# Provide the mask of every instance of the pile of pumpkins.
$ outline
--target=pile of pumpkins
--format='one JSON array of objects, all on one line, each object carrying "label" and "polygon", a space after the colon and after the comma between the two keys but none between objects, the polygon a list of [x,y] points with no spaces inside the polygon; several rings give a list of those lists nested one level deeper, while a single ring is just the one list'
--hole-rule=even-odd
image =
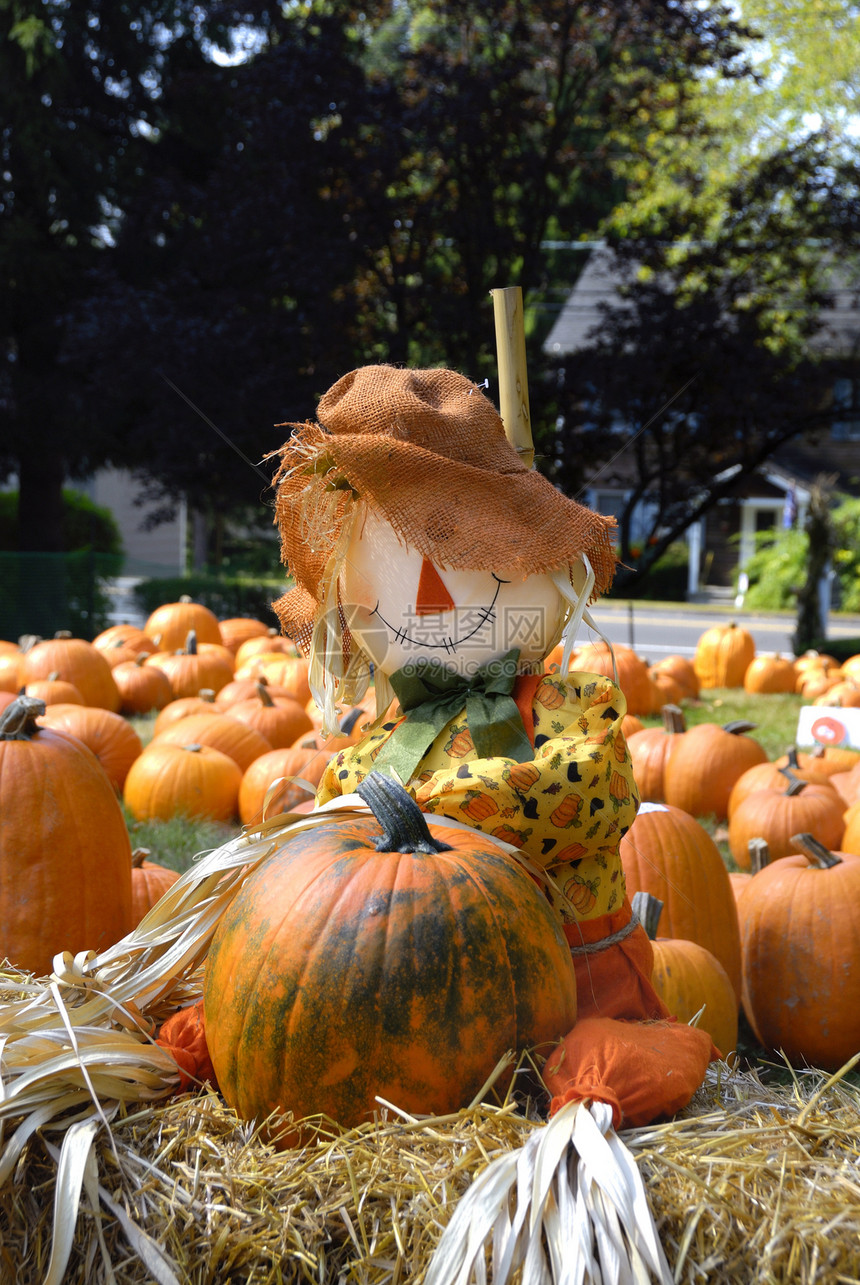
[{"label": "pile of pumpkins", "polygon": [[[624,727],[643,806],[621,844],[627,887],[654,939],[656,986],[681,1021],[698,1017],[724,1055],[736,1048],[740,1007],[761,1043],[798,1061],[835,1069],[860,1048],[860,753],[832,747],[771,762],[748,724],[701,723],[686,730],[681,706],[705,689],[740,686],[751,692],[799,691],[811,701],[826,695],[849,702],[844,686],[860,673],[860,656],[840,667],[831,657],[757,657],[752,636],[732,622],[704,632],[693,660],[673,655],[651,666],[628,647],[593,644],[577,649],[570,663],[575,670],[616,675],[629,705]],[[369,717],[362,708],[350,712],[338,737],[323,739],[305,662],[290,643],[256,619],[219,620],[201,604],[184,601],[159,607],[142,627],[115,625],[90,642],[68,636],[0,644],[0,818],[3,846],[21,853],[14,872],[0,864],[5,953],[24,969],[46,973],[57,941],[68,949],[102,949],[127,933],[177,876],[133,852],[119,799],[136,820],[186,815],[251,825],[273,812],[309,806],[330,755],[360,739]],[[736,870],[732,875],[704,821],[723,826]],[[151,738],[145,746],[129,718],[155,712]],[[64,879],[45,879],[44,870],[60,856]],[[39,897],[30,896],[20,871],[30,871]],[[645,726],[641,718],[663,711],[662,726]],[[560,665],[559,649],[547,659],[548,670]]]},{"label": "pile of pumpkins", "polygon": [[[67,634],[0,643],[0,847],[19,859],[0,863],[0,906],[4,907],[1,950],[16,966],[42,975],[51,970],[54,949],[104,949],[131,931],[179,875],[147,859],[146,849],[133,850],[121,802],[135,821],[178,816],[250,825],[272,812],[311,806],[315,788],[331,755],[358,738],[367,719],[362,708],[349,711],[340,736],[324,739],[309,687],[307,663],[289,642],[257,619],[220,620],[203,605],[184,600],[157,608],[141,628],[127,624],[110,627],[90,642]],[[146,745],[133,720],[144,713],[154,718]],[[47,877],[59,865],[63,879]]]},{"label": "pile of pumpkins", "polygon": [[[710,689],[741,686],[749,693],[798,692],[810,703],[850,703],[846,672],[860,674],[860,656],[840,667],[833,658],[811,653],[794,661],[778,656],[756,657],[753,637],[733,622],[703,633],[693,660],[674,655],[659,663],[683,687],[682,697],[663,706],[662,726],[647,726],[628,716],[625,732],[643,805],[621,845],[628,891],[655,938],[655,983],[681,1019],[689,1020],[705,1005],[701,1021],[723,1053],[735,1046],[739,1008],[762,1046],[782,1053],[794,1063],[836,1070],[860,1051],[860,752],[846,747],[821,746],[809,752],[791,751],[772,762],[754,735],[753,723],[701,723],[686,729],[681,705]],[[624,657],[617,670],[622,689],[637,670],[636,658]],[[724,861],[714,834],[726,843],[731,860]],[[572,668],[584,668],[581,653],[574,653]]]}]

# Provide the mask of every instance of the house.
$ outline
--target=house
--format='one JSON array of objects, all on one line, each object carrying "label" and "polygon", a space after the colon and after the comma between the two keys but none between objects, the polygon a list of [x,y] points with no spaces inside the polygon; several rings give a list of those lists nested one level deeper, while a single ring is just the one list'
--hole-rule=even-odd
[{"label": "house", "polygon": [[[785,523],[804,524],[812,483],[825,471],[833,477],[833,491],[860,497],[860,381],[839,378],[833,383],[834,406],[844,408],[844,414],[832,422],[825,445],[821,431],[815,440],[798,439],[784,446],[754,474],[742,476],[737,467],[738,485],[686,532],[689,555],[687,599],[733,596],[736,579],[755,550],[755,535]],[[552,358],[587,347],[602,325],[604,306],[625,307],[619,288],[620,274],[612,251],[603,245],[594,249],[545,340],[544,351]],[[822,315],[823,326],[817,342],[822,351],[860,358],[860,285],[845,283],[834,290],[832,304]],[[585,502],[603,514],[619,515],[631,491],[631,480],[622,454],[596,476],[582,493]],[[635,544],[637,522],[645,530],[646,510],[633,515],[631,535]]]},{"label": "house", "polygon": [[119,528],[125,553],[123,569],[125,577],[171,576],[184,574],[187,561],[188,526],[187,507],[184,501],[179,504],[176,517],[151,527],[146,524],[155,507],[152,503],[139,502],[141,486],[127,470],[104,468],[92,475],[81,487],[93,502],[110,510]]}]

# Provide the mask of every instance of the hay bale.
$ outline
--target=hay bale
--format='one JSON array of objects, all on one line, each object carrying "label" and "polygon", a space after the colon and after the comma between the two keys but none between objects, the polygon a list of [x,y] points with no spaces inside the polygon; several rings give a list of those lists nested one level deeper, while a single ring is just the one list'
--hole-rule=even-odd
[{"label": "hay bale", "polygon": [[[85,1192],[64,1284],[91,1285],[108,1280],[108,1260],[118,1285],[150,1285],[159,1267],[142,1259],[146,1242],[129,1243],[133,1226],[163,1252],[163,1265],[184,1285],[362,1281],[371,1284],[420,1280],[460,1197],[493,1157],[521,1145],[540,1122],[523,1114],[515,1102],[483,1105],[444,1119],[409,1122],[382,1110],[378,1121],[347,1132],[321,1120],[315,1141],[300,1149],[278,1153],[209,1090],[131,1113],[102,1132],[95,1149],[102,1209],[96,1217]],[[753,1073],[732,1072],[723,1064],[714,1068],[691,1106],[676,1121],[622,1133],[639,1163],[668,1260],[678,1281],[835,1285],[860,1278],[860,1096],[854,1087],[809,1071],[787,1086],[767,1086]],[[56,1171],[48,1136],[28,1142],[13,1176],[0,1191],[0,1279],[22,1285],[42,1283],[50,1252]]]}]

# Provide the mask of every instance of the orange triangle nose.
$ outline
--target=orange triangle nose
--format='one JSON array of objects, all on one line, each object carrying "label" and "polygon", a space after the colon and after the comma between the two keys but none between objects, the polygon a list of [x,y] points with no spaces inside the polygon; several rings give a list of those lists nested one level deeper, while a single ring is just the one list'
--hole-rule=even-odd
[{"label": "orange triangle nose", "polygon": [[422,562],[415,607],[416,615],[436,614],[454,609],[455,604],[439,574],[434,564],[425,557]]}]

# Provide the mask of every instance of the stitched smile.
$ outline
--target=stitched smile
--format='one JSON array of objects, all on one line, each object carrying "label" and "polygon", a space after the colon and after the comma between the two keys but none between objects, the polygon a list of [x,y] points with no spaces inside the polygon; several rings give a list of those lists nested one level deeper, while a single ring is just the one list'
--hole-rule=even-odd
[{"label": "stitched smile", "polygon": [[415,637],[407,630],[394,625],[383,617],[379,611],[379,602],[370,614],[377,617],[398,643],[408,642],[429,649],[442,650],[450,654],[480,631],[489,622],[495,620],[495,605],[502,585],[511,582],[502,580],[494,573],[490,573],[496,582],[496,589],[491,603],[487,606],[474,609],[477,616],[477,623],[474,629],[456,640],[450,636],[442,641],[429,641],[419,637]]}]

